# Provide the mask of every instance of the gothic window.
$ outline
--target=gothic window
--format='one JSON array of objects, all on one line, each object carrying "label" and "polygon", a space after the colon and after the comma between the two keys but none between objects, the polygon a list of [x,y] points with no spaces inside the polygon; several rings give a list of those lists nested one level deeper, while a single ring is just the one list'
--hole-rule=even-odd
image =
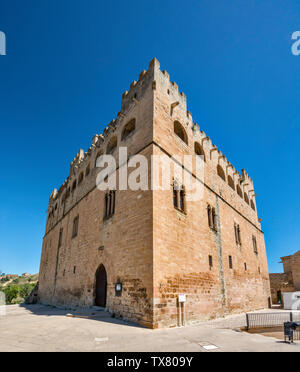
[{"label": "gothic window", "polygon": [[173,185],[173,204],[175,208],[178,208],[178,191]]},{"label": "gothic window", "polygon": [[184,189],[181,189],[180,192],[180,209],[181,211],[185,211],[185,194]]},{"label": "gothic window", "polygon": [[115,190],[111,190],[105,194],[105,209],[104,218],[108,218],[115,214],[115,204],[116,192]]},{"label": "gothic window", "polygon": [[255,205],[252,199],[251,201],[251,207],[255,212]]},{"label": "gothic window", "polygon": [[72,238],[73,238],[77,237],[78,233],[79,220],[79,216],[76,216],[73,221],[73,223]]},{"label": "gothic window", "polygon": [[173,184],[173,204],[175,208],[183,212],[185,212],[185,191],[183,186],[179,187],[178,186],[175,181]]},{"label": "gothic window", "polygon": [[217,231],[217,216],[215,210],[215,208],[208,205],[207,209],[208,217],[208,224],[210,228],[216,231]]}]

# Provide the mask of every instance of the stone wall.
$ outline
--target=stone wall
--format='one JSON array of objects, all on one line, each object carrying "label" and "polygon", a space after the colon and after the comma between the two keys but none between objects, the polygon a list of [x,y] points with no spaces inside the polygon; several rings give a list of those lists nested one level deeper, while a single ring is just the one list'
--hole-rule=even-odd
[{"label": "stone wall", "polygon": [[[172,191],[154,191],[154,327],[169,326],[177,326],[179,315],[178,295],[182,293],[186,294],[186,323],[192,323],[200,320],[209,319],[226,314],[265,308],[269,306],[270,288],[264,237],[256,212],[244,198],[244,192],[256,205],[252,181],[245,171],[239,174],[221,152],[212,143],[205,133],[193,122],[191,114],[186,111],[186,100],[184,94],[180,93],[176,84],[170,82],[168,73],[160,71],[158,63],[155,75],[156,87],[154,98],[154,154],[169,156],[195,154],[194,145],[196,141],[203,147],[205,158],[203,180],[203,198],[198,201],[186,203],[186,209],[183,213],[174,208]],[[207,207],[208,203],[217,210],[218,226],[217,231],[212,230],[208,225]],[[187,133],[187,144],[174,134],[174,121],[180,122]],[[235,185],[239,185],[243,191],[242,197],[228,185],[227,179],[230,174],[233,178]],[[238,246],[235,240],[234,223],[240,224],[242,244]],[[217,173],[217,165],[222,165],[226,178],[225,182]],[[256,237],[258,253],[254,252],[252,236]],[[232,256],[233,268],[229,268],[229,256]],[[209,268],[209,255],[213,260],[213,267]]]},{"label": "stone wall", "polygon": [[[145,156],[149,162],[152,152],[152,129],[153,117],[152,90],[153,72],[150,65],[149,71],[142,73],[140,81],[131,85],[138,92],[128,101],[128,93],[123,94],[122,113],[118,114],[117,125],[108,127],[104,136],[96,135],[93,140],[93,144],[86,154],[80,151],[71,164],[70,175],[58,192],[54,191],[49,199],[48,216],[41,258],[39,295],[42,303],[70,306],[91,306],[95,304],[95,275],[99,266],[103,264],[107,273],[107,308],[115,314],[151,327],[152,323],[153,273],[153,244],[152,191],[123,191],[117,189],[115,213],[110,219],[104,219],[104,204],[105,192],[96,189],[96,179],[100,169],[95,166],[98,155],[105,152],[112,137],[116,137],[118,145],[113,153],[118,167],[124,164],[118,164],[119,148],[127,146],[128,156],[138,153]],[[136,127],[133,134],[123,141],[122,134],[125,125],[134,118],[136,122]],[[78,237],[72,238],[73,219],[79,215]],[[123,285],[122,297],[115,297],[115,285],[119,279]],[[63,228],[62,245],[58,247],[59,233]],[[83,180],[79,183],[80,173],[84,174]],[[77,185],[72,193],[72,186],[75,181]],[[86,170],[89,166],[90,172],[86,176]],[[69,188],[69,196],[65,197]],[[119,168],[117,174],[117,182],[119,175]]]}]

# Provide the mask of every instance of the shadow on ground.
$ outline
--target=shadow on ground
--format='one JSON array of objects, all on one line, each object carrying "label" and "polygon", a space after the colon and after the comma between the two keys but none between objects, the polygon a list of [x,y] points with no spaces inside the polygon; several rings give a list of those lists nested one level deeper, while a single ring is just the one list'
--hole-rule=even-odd
[{"label": "shadow on ground", "polygon": [[115,316],[114,314],[111,314],[102,308],[69,308],[52,306],[52,305],[37,304],[29,305],[24,303],[19,305],[20,307],[25,309],[29,312],[35,315],[51,317],[52,316],[59,316],[92,320],[99,322],[109,323],[138,328],[148,328],[132,322],[131,322]]}]

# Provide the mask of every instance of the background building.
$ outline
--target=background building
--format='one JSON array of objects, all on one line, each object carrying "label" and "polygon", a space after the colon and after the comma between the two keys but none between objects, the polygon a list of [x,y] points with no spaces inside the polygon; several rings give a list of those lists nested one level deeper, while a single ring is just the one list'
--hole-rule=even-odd
[{"label": "background building", "polygon": [[284,273],[270,273],[270,280],[272,299],[272,303],[282,303],[282,292],[291,292],[300,291],[300,250],[294,254],[289,256],[281,257],[281,261],[283,265]]}]

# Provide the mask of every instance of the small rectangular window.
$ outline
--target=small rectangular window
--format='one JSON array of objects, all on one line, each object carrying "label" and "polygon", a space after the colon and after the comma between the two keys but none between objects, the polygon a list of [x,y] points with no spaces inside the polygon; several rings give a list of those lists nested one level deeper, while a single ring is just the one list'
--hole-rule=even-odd
[{"label": "small rectangular window", "polygon": [[233,267],[232,256],[229,256],[229,268],[232,269]]},{"label": "small rectangular window", "polygon": [[244,268],[246,272],[247,270],[247,263],[244,263]]},{"label": "small rectangular window", "polygon": [[76,272],[76,266],[74,266],[73,270],[73,274],[77,273]]},{"label": "small rectangular window", "polygon": [[209,256],[209,264],[210,270],[213,266],[213,258],[210,254]]},{"label": "small rectangular window", "polygon": [[252,236],[253,246],[254,253],[257,255],[258,253],[257,244],[256,237],[254,236]]}]

